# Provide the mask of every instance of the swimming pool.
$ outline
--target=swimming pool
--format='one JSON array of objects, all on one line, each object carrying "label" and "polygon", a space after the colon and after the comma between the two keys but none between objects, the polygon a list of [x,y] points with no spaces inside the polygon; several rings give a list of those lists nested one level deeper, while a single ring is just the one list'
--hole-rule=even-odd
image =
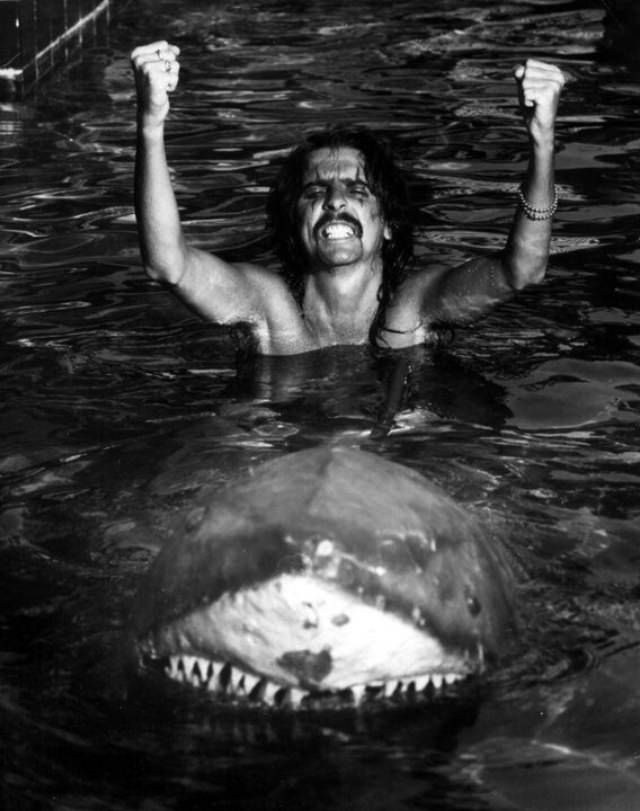
[{"label": "swimming pool", "polygon": [[[596,2],[457,2],[337,3],[212,3],[138,2],[114,19],[109,46],[88,52],[44,85],[30,102],[0,109],[1,304],[3,400],[0,461],[3,647],[1,665],[2,799],[8,809],[394,808],[456,809],[629,809],[640,803],[638,673],[640,613],[639,538],[640,266],[640,76]],[[329,440],[360,444],[429,476],[505,536],[521,571],[522,651],[489,678],[480,700],[432,713],[415,711],[315,728],[205,712],[199,699],[178,692],[161,703],[141,689],[124,699],[119,693],[119,644],[131,596],[162,538],[174,533],[193,495],[264,459]],[[392,137],[412,171],[412,193],[419,211],[418,261],[451,263],[501,244],[511,217],[526,150],[514,102],[512,67],[526,54],[555,61],[570,75],[559,118],[557,168],[561,196],[548,279],[457,334],[442,352],[421,355],[385,432],[370,437],[385,410],[386,365],[363,349],[337,349],[312,358],[242,360],[228,331],[197,320],[141,272],[132,207],[135,108],[127,54],[136,44],[162,36],[182,46],[183,71],[168,130],[168,151],[187,232],[200,246],[269,263],[262,232],[265,195],[277,159],[302,131],[330,120],[365,123]]]}]

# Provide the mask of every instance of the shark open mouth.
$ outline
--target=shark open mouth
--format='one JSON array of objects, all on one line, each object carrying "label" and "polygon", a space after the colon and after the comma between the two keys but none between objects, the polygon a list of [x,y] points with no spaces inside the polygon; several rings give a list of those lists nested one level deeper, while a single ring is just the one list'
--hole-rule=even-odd
[{"label": "shark open mouth", "polygon": [[370,604],[311,574],[281,575],[258,587],[224,595],[220,599],[162,627],[139,646],[147,666],[160,666],[168,678],[206,691],[218,699],[228,699],[299,708],[327,698],[356,705],[384,698],[432,698],[435,692],[462,679],[482,667],[482,649],[464,653],[447,651],[440,641],[421,628],[418,613],[411,622],[387,611],[380,595]]},{"label": "shark open mouth", "polygon": [[196,525],[162,550],[145,579],[134,606],[133,627],[139,664],[224,701],[256,703],[273,707],[303,708],[325,700],[350,706],[389,699],[400,701],[430,699],[483,669],[504,641],[513,619],[509,569],[499,549],[490,544],[485,531],[459,506],[417,473],[373,455],[345,448],[321,448],[288,455],[265,464],[212,499]]}]

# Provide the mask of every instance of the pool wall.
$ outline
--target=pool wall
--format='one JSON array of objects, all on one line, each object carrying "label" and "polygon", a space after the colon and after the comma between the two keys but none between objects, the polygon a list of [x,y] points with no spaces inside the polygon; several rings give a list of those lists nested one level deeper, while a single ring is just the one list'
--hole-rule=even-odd
[{"label": "pool wall", "polygon": [[88,39],[92,40],[108,27],[111,0],[0,0],[0,98],[20,98],[31,90],[39,80],[57,65],[67,61],[71,53]]}]

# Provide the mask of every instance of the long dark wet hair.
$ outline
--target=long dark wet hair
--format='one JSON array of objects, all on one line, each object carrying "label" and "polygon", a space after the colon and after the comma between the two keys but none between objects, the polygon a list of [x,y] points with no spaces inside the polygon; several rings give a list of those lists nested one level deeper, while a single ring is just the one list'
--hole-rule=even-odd
[{"label": "long dark wet hair", "polygon": [[378,294],[378,307],[369,331],[370,342],[375,346],[379,332],[385,328],[385,312],[395,292],[408,275],[413,257],[413,225],[404,175],[394,158],[389,144],[365,128],[336,125],[310,134],[288,155],[280,169],[267,199],[267,226],[275,253],[282,265],[284,277],[296,300],[301,304],[304,291],[304,271],[308,260],[300,238],[297,209],[309,157],[312,152],[325,148],[335,150],[342,147],[351,147],[363,155],[366,178],[373,193],[380,202],[383,220],[391,232],[391,238],[383,242],[382,253],[383,272],[381,285]]}]

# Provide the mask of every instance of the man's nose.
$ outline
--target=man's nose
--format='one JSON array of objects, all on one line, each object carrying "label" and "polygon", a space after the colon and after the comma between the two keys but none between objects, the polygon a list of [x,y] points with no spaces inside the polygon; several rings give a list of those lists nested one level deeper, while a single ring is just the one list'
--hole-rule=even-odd
[{"label": "man's nose", "polygon": [[343,189],[336,185],[332,185],[327,188],[323,205],[325,209],[332,211],[340,210],[346,204],[346,198]]}]

